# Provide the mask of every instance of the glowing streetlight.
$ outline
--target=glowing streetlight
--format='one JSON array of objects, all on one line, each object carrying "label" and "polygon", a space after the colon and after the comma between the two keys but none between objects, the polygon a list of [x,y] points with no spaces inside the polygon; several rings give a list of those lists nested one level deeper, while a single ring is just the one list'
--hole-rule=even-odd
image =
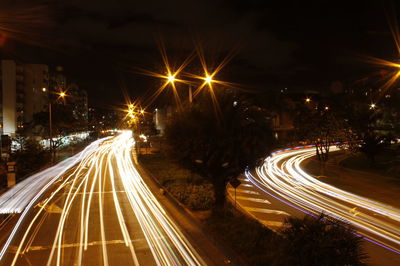
[{"label": "glowing streetlight", "polygon": [[[52,161],[53,162],[54,162],[55,156],[55,149],[53,139],[52,120],[52,106],[53,102],[51,98],[49,96],[49,105],[48,103],[49,111],[49,130],[50,146]],[[59,97],[63,98],[67,96],[67,95],[64,91],[60,91],[62,92],[58,93]],[[45,92],[46,90],[46,88],[42,88],[42,91]],[[54,103],[56,100],[57,99],[54,99]]]},{"label": "glowing streetlight", "polygon": [[169,83],[172,83],[176,80],[174,75],[168,75],[167,78]]},{"label": "glowing streetlight", "polygon": [[375,103],[371,103],[370,105],[370,109],[374,110],[376,108],[376,104]]},{"label": "glowing streetlight", "polygon": [[324,108],[326,111],[329,110],[329,106],[325,106],[325,108]]},{"label": "glowing streetlight", "polygon": [[206,75],[205,79],[206,83],[211,84],[211,83],[213,80],[211,76],[207,74]]},{"label": "glowing streetlight", "polygon": [[310,98],[306,98],[305,101],[306,103],[310,103],[311,101],[311,99]]},{"label": "glowing streetlight", "polygon": [[145,114],[143,113],[146,111],[142,110],[140,112],[141,114]]},{"label": "glowing streetlight", "polygon": [[42,89],[43,92],[46,92],[47,89],[44,87]]},{"label": "glowing streetlight", "polygon": [[129,108],[132,109],[134,108],[134,105],[133,104],[129,104]]}]

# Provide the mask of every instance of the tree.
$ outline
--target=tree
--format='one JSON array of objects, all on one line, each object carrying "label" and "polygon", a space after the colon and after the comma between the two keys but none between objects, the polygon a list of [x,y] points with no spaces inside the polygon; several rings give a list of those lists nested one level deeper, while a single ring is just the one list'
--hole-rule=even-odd
[{"label": "tree", "polygon": [[285,220],[285,225],[281,231],[284,240],[281,247],[281,256],[279,256],[281,265],[365,265],[364,261],[367,257],[362,248],[362,238],[356,235],[355,232],[348,223],[334,219],[323,214],[317,218],[306,216],[302,219],[290,217]]},{"label": "tree", "polygon": [[[51,142],[52,147],[49,148],[53,153],[53,159],[57,149],[63,144],[63,140],[66,135],[82,130],[86,127],[85,123],[84,121],[80,121],[74,118],[72,110],[72,106],[68,105],[54,103],[52,106],[52,122],[53,140],[55,137],[55,140]],[[46,136],[49,137],[49,113],[46,111],[45,111],[34,114],[32,123],[31,127],[35,128],[40,128],[42,136]]]},{"label": "tree", "polygon": [[346,141],[351,139],[351,131],[342,115],[331,108],[322,106],[314,108],[304,108],[299,110],[295,119],[295,125],[299,139],[309,142],[315,145],[316,153],[318,159],[323,164],[328,160],[330,148],[335,142],[342,141]]},{"label": "tree", "polygon": [[376,156],[380,153],[389,145],[390,145],[390,141],[386,138],[382,136],[379,136],[373,133],[368,133],[370,134],[366,135],[363,141],[359,150],[364,154],[366,155],[370,162],[371,166],[375,165],[375,160]]},{"label": "tree", "polygon": [[235,99],[230,93],[220,93],[218,97],[219,107],[212,108],[214,102],[208,98],[201,98],[191,105],[176,113],[167,126],[165,134],[167,142],[170,146],[173,154],[184,165],[198,172],[213,184],[216,201],[216,207],[224,207],[227,182],[241,174],[248,167],[254,166],[260,158],[268,155],[272,145],[272,132],[268,115],[263,109],[253,105],[246,99]]},{"label": "tree", "polygon": [[19,137],[19,141],[23,144],[19,146],[18,149],[11,154],[11,160],[15,160],[17,164],[17,174],[18,178],[22,177],[33,172],[34,171],[39,169],[46,164],[49,160],[50,154],[45,150],[43,148],[39,142],[33,138]]}]

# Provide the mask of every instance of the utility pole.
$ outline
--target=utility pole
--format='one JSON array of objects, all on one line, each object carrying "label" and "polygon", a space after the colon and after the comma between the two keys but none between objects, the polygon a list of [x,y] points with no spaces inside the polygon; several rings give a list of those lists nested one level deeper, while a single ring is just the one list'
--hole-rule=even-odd
[{"label": "utility pole", "polygon": [[191,104],[193,99],[192,98],[192,88],[190,84],[189,85],[189,104]]},{"label": "utility pole", "polygon": [[49,140],[50,145],[50,149],[52,160],[53,163],[54,161],[54,157],[53,146],[53,142],[52,125],[52,106],[51,97],[49,100],[49,134],[50,142]]}]

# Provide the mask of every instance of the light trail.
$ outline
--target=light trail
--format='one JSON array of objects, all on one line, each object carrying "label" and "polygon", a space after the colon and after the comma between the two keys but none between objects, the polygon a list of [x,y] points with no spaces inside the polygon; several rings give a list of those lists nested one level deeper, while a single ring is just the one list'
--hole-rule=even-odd
[{"label": "light trail", "polygon": [[[70,158],[65,160],[54,166],[42,172],[42,177],[39,173],[28,178],[11,189],[1,197],[3,208],[9,212],[14,212],[23,211],[17,222],[0,252],[0,261],[2,260],[12,240],[13,240],[26,216],[30,210],[41,196],[45,193],[50,186],[57,180],[70,168],[83,159],[88,157],[98,146],[103,141],[109,137],[98,140],[92,143],[81,152]],[[40,209],[43,210],[44,206]]]},{"label": "light trail", "polygon": [[[98,257],[102,265],[108,265],[111,254],[107,243],[122,242],[127,249],[127,260],[131,260],[134,265],[150,263],[146,261],[141,261],[135,251],[135,238],[138,232],[128,230],[127,221],[132,217],[136,217],[140,229],[144,236],[154,260],[157,265],[205,265],[205,263],[174,222],[165,211],[148,187],[133,164],[131,151],[134,144],[131,131],[126,131],[110,140],[104,142],[93,150],[59,183],[50,182],[41,192],[41,196],[54,183],[54,191],[39,204],[40,208],[32,208],[40,198],[34,198],[27,206],[24,212],[3,249],[0,259],[6,254],[10,257],[10,265],[20,264],[23,259],[21,255],[29,254],[32,243],[38,238],[43,227],[44,221],[50,217],[57,220],[50,236],[50,246],[47,256],[47,265],[62,265],[69,259],[63,247],[72,247],[76,248],[73,264],[84,265],[90,238],[99,239]],[[46,209],[57,201],[62,202],[61,213],[58,217],[47,215]],[[110,213],[109,205],[115,210],[115,222],[111,225],[106,223],[105,216]],[[107,235],[110,231],[115,232],[117,227],[121,240],[113,240]],[[73,234],[77,243],[67,243],[68,234]],[[16,253],[7,250],[12,242],[16,248]],[[71,227],[71,222],[76,231],[69,233],[67,226]],[[21,223],[29,211],[31,219]],[[119,202],[125,198],[125,209]],[[95,220],[96,229],[92,228]],[[109,197],[105,198],[106,192]]]},{"label": "light trail", "polygon": [[100,143],[109,138],[109,137],[101,139],[94,142],[87,147],[81,152],[67,159],[62,161],[56,165],[46,169],[29,177],[18,183],[4,194],[0,196],[0,214],[15,213],[21,213],[31,201],[45,185],[50,185],[54,182],[69,169],[95,151]]},{"label": "light trail", "polygon": [[[245,172],[251,182],[265,192],[298,209],[311,214],[316,214],[324,212],[336,218],[346,220],[355,227],[358,232],[368,240],[384,247],[396,253],[400,254],[400,209],[395,208],[386,204],[342,190],[320,181],[307,173],[302,169],[301,164],[305,160],[315,155],[315,148],[311,147],[302,147],[304,148],[287,149],[276,152],[265,160],[262,166],[256,168],[256,175],[252,175],[249,171]],[[335,146],[332,151],[339,150]]]}]

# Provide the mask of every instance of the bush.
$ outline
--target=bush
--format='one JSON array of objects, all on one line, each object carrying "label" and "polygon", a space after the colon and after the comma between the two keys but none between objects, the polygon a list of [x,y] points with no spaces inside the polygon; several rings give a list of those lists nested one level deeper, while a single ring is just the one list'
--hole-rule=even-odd
[{"label": "bush", "polygon": [[281,232],[283,238],[279,250],[280,261],[282,265],[365,265],[364,261],[367,257],[362,248],[362,238],[355,235],[355,231],[348,224],[343,221],[339,221],[321,214],[317,219],[306,215],[303,219],[289,217],[285,222],[285,226]]},{"label": "bush", "polygon": [[211,208],[214,204],[215,198],[212,184],[211,184],[198,175],[190,172],[189,170],[185,169],[172,159],[161,155],[141,155],[140,158],[141,162],[152,172],[154,176],[169,193],[180,202],[193,210],[206,210]]},{"label": "bush", "polygon": [[168,180],[170,181],[164,182],[164,186],[171,194],[174,197],[179,201],[188,207],[193,210],[206,210],[212,207],[215,200],[214,198],[213,189],[211,184],[204,183],[200,184],[193,184],[187,180]]}]

